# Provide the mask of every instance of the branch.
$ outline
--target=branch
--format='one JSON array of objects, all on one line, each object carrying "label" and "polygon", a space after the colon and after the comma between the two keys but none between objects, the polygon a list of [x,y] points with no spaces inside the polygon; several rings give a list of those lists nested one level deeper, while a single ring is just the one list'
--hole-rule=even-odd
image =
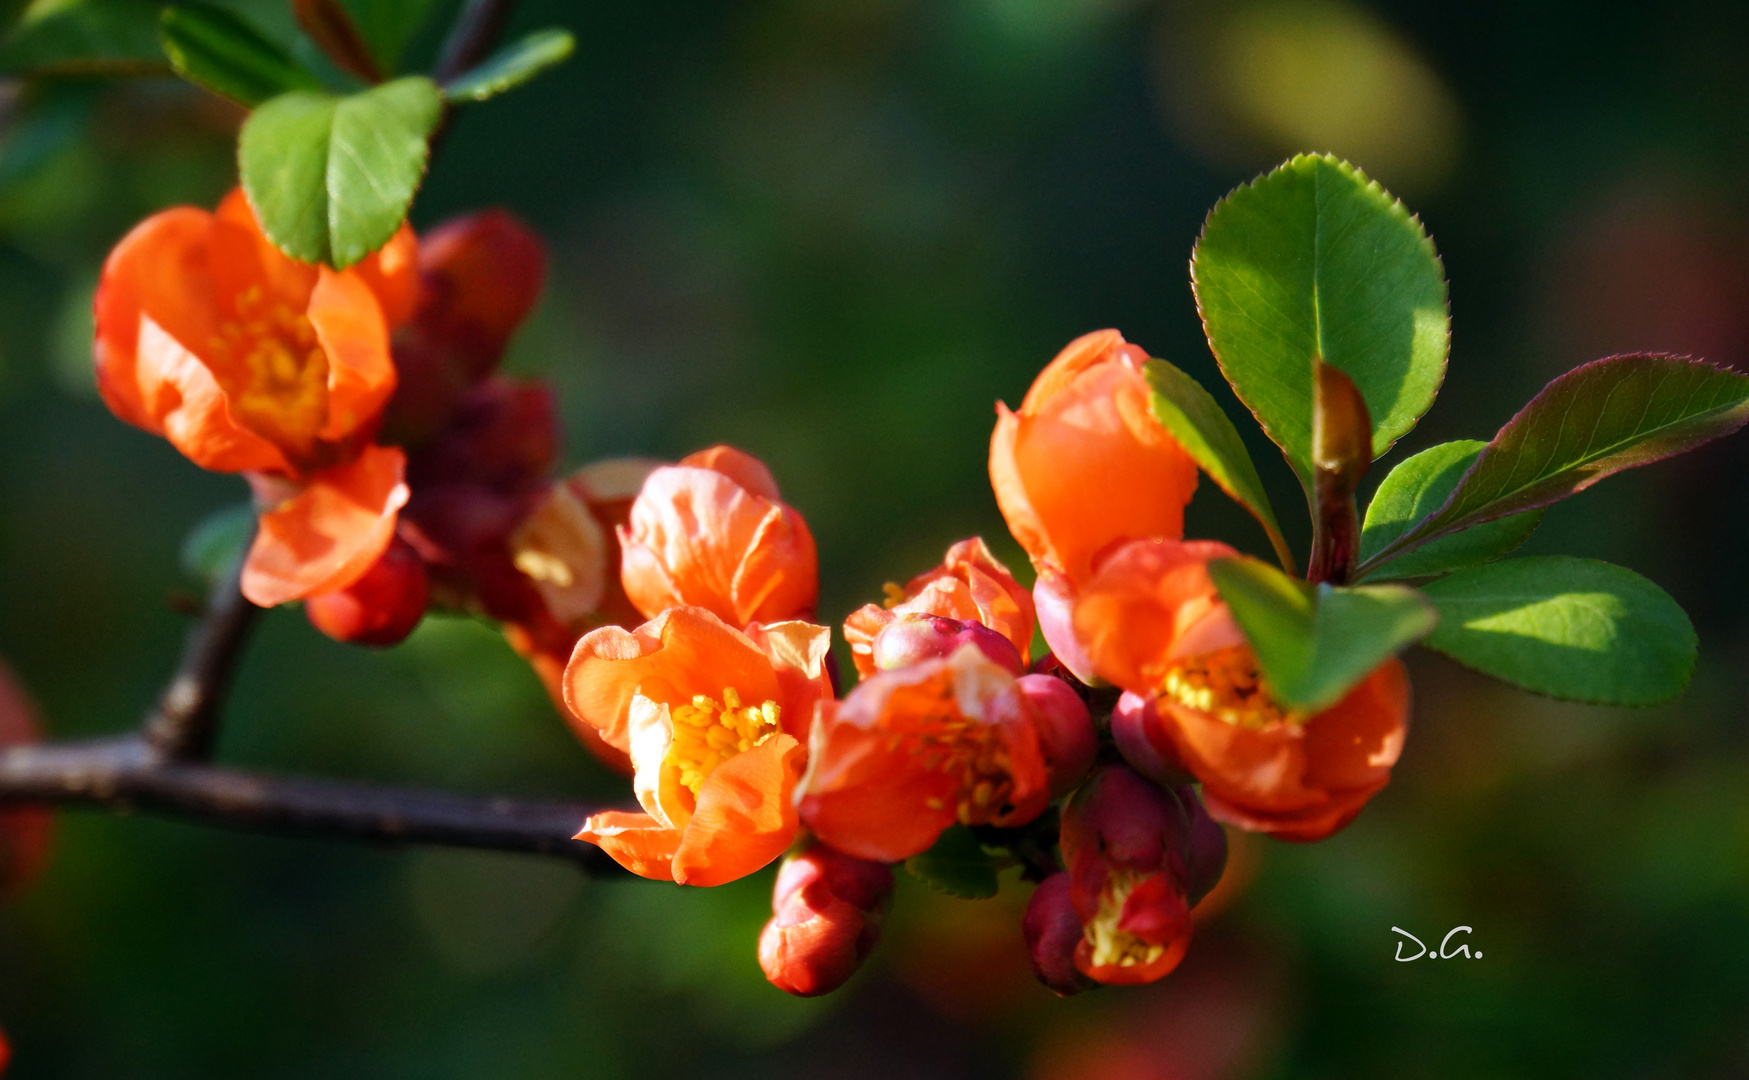
[{"label": "branch", "polygon": [[501,35],[514,6],[515,0],[468,0],[443,45],[432,77],[439,85],[446,83],[475,66],[489,54]]},{"label": "branch", "polygon": [[205,616],[189,635],[180,664],[157,705],[145,720],[145,739],[162,757],[177,761],[205,761],[211,757],[224,695],[230,684],[242,644],[261,611],[241,595],[240,580],[243,559],[239,558],[224,578],[211,591]]},{"label": "branch", "polygon": [[[473,67],[488,56],[500,37],[515,5],[515,0],[468,0],[443,44],[432,78],[439,86],[443,86]],[[456,105],[446,101],[442,115],[428,140],[430,158],[434,158],[446,140]]]},{"label": "branch", "polygon": [[572,838],[594,808],[586,805],[474,797],[328,780],[270,777],[204,764],[168,760],[142,737],[128,737],[83,743],[20,745],[0,752],[0,803],[48,803],[158,812],[239,828],[396,844],[421,843],[555,856],[568,859],[593,876],[622,872],[599,848]]}]

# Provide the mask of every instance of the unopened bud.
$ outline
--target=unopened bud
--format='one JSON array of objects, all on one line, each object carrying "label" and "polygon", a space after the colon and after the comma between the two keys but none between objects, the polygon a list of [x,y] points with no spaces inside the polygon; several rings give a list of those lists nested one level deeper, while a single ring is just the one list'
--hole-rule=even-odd
[{"label": "unopened bud", "polygon": [[1139,695],[1126,691],[1120,697],[1111,715],[1110,728],[1113,741],[1126,763],[1138,773],[1157,783],[1170,786],[1191,783],[1194,778],[1173,756],[1163,752],[1150,735],[1150,729],[1159,723],[1151,702]]},{"label": "unopened bud", "polygon": [[338,641],[383,648],[403,641],[421,621],[428,603],[430,588],[425,564],[410,545],[397,537],[383,554],[362,577],[344,589],[307,598],[304,611],[312,624],[322,633]]},{"label": "unopened bud", "polygon": [[1097,737],[1087,705],[1067,682],[1053,675],[1027,674],[1017,680],[1017,690],[1029,704],[1033,724],[1046,765],[1051,795],[1054,799],[1071,791],[1093,766],[1097,750]]},{"label": "unopened bud", "polygon": [[1190,818],[1188,846],[1184,854],[1186,899],[1193,908],[1218,884],[1225,870],[1228,854],[1228,845],[1225,831],[1209,814],[1194,789],[1187,785],[1176,789],[1178,800]]},{"label": "unopened bud", "polygon": [[1005,636],[979,623],[934,616],[901,618],[886,626],[877,634],[872,644],[872,655],[876,669],[889,670],[907,667],[926,660],[949,656],[965,644],[973,644],[990,660],[1018,676],[1025,671],[1025,665],[1018,651]]},{"label": "unopened bud", "polygon": [[1097,987],[1098,983],[1078,970],[1075,964],[1075,954],[1084,936],[1084,928],[1070,900],[1070,875],[1064,871],[1045,878],[1030,898],[1022,922],[1022,928],[1034,972],[1042,983],[1060,996],[1068,996]]},{"label": "unopened bud", "polygon": [[808,997],[829,993],[845,983],[876,944],[894,885],[892,870],[884,864],[850,857],[818,843],[785,859],[774,887],[773,916],[759,938],[759,961],[769,982],[792,995]]}]

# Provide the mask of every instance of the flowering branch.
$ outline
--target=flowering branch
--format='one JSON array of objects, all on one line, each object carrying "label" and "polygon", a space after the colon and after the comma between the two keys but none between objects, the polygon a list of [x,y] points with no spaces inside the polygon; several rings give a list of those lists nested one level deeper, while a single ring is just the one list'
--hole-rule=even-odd
[{"label": "flowering branch", "polygon": [[168,759],[147,737],[129,736],[89,742],[16,746],[0,753],[0,804],[22,802],[90,805],[117,811],[146,810],[248,829],[387,843],[420,843],[557,856],[571,860],[592,875],[619,871],[597,848],[573,839],[573,834],[595,808],[577,804],[476,797],[316,779],[269,777],[212,765]]}]

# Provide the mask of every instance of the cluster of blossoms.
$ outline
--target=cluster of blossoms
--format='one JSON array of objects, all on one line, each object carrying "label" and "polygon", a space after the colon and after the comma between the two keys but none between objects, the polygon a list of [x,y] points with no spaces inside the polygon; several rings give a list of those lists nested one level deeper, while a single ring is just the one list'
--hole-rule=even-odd
[{"label": "cluster of blossoms", "polygon": [[[951,545],[940,564],[850,615],[842,628],[861,681],[840,697],[827,628],[815,621],[819,574],[813,537],[761,461],[730,447],[707,448],[676,463],[606,460],[554,481],[559,429],[545,388],[494,374],[508,339],[539,297],[546,261],[539,241],[502,212],[474,214],[417,237],[406,227],[380,252],[344,271],[296,263],[268,242],[238,192],[213,212],[176,208],[143,221],[110,255],[97,296],[97,365],[103,396],[117,416],[164,437],[198,465],[248,478],[260,523],[242,566],[241,590],[262,607],[300,599],[316,627],[338,639],[382,646],[404,639],[431,604],[477,611],[503,623],[589,747],[631,778],[639,809],[599,812],[577,834],[640,876],[706,887],[735,880],[784,858],[758,957],[772,983],[799,995],[826,993],[846,981],[876,941],[898,863],[926,853],[950,828],[965,826],[985,848],[1012,850],[1038,884],[1022,926],[1040,979],[1058,992],[1155,980],[1176,967],[1189,942],[1192,909],[1222,876],[1226,825],[1305,842],[1339,830],[1387,780],[1405,735],[1409,690],[1401,663],[1389,659],[1327,711],[1300,716],[1276,703],[1206,567],[1232,548],[1183,538],[1183,512],[1197,485],[1197,466],[1150,411],[1142,351],[1109,330],[1078,339],[1044,369],[1015,413],[1000,405],[988,465],[999,508],[1038,574],[1028,591],[977,537]],[[1050,652],[1030,656],[1036,629]]]},{"label": "cluster of blossoms", "polygon": [[[1062,994],[1095,985],[1151,982],[1175,968],[1190,941],[1191,910],[1222,876],[1227,844],[1219,822],[1292,840],[1317,840],[1343,827],[1387,780],[1405,735],[1409,696],[1402,664],[1390,659],[1328,711],[1301,717],[1272,701],[1247,642],[1209,578],[1207,562],[1235,553],[1223,544],[1182,539],[1183,511],[1197,485],[1196,466],[1149,411],[1140,351],[1109,330],[1075,341],[1040,374],[1017,413],[1000,407],[989,466],[1000,509],[1039,573],[1030,594],[976,537],[951,546],[941,564],[850,615],[842,629],[862,681],[841,699],[833,693],[826,627],[814,624],[816,555],[805,525],[758,461],[721,446],[649,474],[619,534],[623,591],[648,622],[631,630],[606,625],[583,636],[563,676],[570,713],[630,760],[640,810],[598,813],[579,833],[637,874],[706,886],[745,876],[787,853],[758,955],[770,980],[793,994],[825,993],[845,981],[874,942],[893,883],[890,865],[926,853],[950,826],[965,825],[992,848],[1046,835],[1027,872],[1039,881],[1022,927],[1040,979]],[[1029,658],[1036,624],[1051,652]]]}]

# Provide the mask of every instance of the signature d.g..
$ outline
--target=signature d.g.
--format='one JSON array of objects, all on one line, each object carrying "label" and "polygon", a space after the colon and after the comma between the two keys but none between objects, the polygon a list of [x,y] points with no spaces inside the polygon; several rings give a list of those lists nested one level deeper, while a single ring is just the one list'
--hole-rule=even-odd
[{"label": "signature d.g.", "polygon": [[[1437,950],[1430,950],[1419,938],[1400,928],[1393,926],[1392,931],[1408,940],[1398,941],[1395,959],[1400,962],[1414,961],[1423,957],[1441,959],[1447,959],[1459,957],[1481,959],[1483,954],[1479,950],[1472,953],[1467,943],[1462,943],[1452,946],[1451,941],[1454,936],[1460,934],[1470,934],[1473,928],[1469,926],[1459,926],[1450,930],[1441,941]],[[1406,957],[1403,950],[1408,941],[1413,942],[1419,951]]]}]

